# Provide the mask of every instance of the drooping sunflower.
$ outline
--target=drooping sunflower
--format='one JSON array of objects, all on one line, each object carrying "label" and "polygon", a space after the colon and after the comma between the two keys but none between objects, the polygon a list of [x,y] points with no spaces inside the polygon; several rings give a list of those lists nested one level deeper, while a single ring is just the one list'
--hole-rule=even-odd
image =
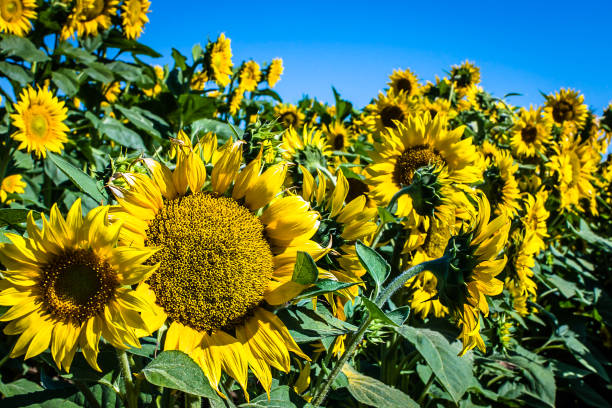
[{"label": "drooping sunflower", "polygon": [[0,203],[5,203],[9,204],[11,200],[7,201],[7,195],[14,193],[21,194],[25,193],[26,184],[23,180],[21,174],[13,174],[2,179],[0,186]]},{"label": "drooping sunflower", "polygon": [[513,235],[508,250],[510,260],[507,266],[507,273],[505,285],[512,298],[512,305],[515,310],[522,315],[528,315],[530,308],[527,307],[527,301],[535,301],[537,294],[537,285],[533,279],[534,274],[532,269],[535,265],[535,260],[534,256],[539,252],[537,241],[533,239],[535,234],[524,231],[517,230]]},{"label": "drooping sunflower", "polygon": [[405,93],[401,92],[396,94],[393,90],[389,90],[386,94],[381,92],[376,100],[372,104],[367,106],[366,110],[370,112],[373,117],[375,125],[374,131],[382,132],[387,128],[395,129],[396,127],[395,121],[402,123],[405,123],[413,110],[406,97]]},{"label": "drooping sunflower", "polygon": [[480,69],[474,64],[466,60],[465,62],[458,66],[456,65],[452,66],[450,74],[450,80],[455,84],[456,90],[459,93],[466,91],[470,86],[480,84]]},{"label": "drooping sunflower", "polygon": [[10,322],[4,329],[4,334],[20,336],[11,352],[11,358],[25,354],[26,359],[36,356],[50,347],[52,357],[59,368],[69,371],[75,352],[80,348],[87,362],[100,372],[97,362],[100,336],[119,350],[140,346],[137,332],[146,332],[146,326],[139,314],[153,307],[143,296],[130,288],[144,279],[156,270],[157,264],[142,264],[155,253],[155,248],[136,248],[116,245],[121,228],[120,222],[110,226],[108,219],[109,206],[96,207],[84,219],[81,213],[81,202],[77,199],[64,220],[56,204],[52,207],[48,221],[43,215],[43,229],[37,228],[32,212],[27,219],[28,238],[5,232],[11,243],[0,247],[0,260],[7,268],[0,283],[0,305],[11,307],[0,319]]},{"label": "drooping sunflower", "polygon": [[160,264],[159,269],[138,289],[155,301],[154,313],[142,314],[151,332],[157,329],[166,321],[168,325],[164,345],[165,350],[180,350],[190,355],[200,366],[213,387],[217,390],[222,371],[234,378],[245,390],[249,365],[268,393],[272,382],[270,366],[288,373],[290,366],[290,351],[308,360],[295,342],[282,322],[266,305],[279,305],[288,302],[306,287],[291,280],[297,252],[304,250],[317,259],[326,251],[310,239],[319,227],[319,214],[309,209],[308,203],[298,196],[281,196],[287,171],[287,163],[274,164],[261,174],[261,154],[241,170],[242,158],[241,141],[227,145],[208,178],[197,147],[185,142],[177,154],[177,163],[174,171],[152,159],[143,159],[151,175],[131,174],[126,177],[130,189],[112,188],[119,204],[112,209],[111,218],[123,221],[124,227],[120,240],[138,248],[154,247],[159,249],[150,262]]},{"label": "drooping sunflower", "polygon": [[584,96],[571,89],[562,89],[558,92],[554,93],[547,96],[545,105],[544,114],[547,119],[558,126],[568,126],[579,129],[584,125],[586,118],[588,109],[584,103]]},{"label": "drooping sunflower", "polygon": [[261,71],[259,66],[256,62],[251,60],[246,62],[242,68],[240,72],[239,81],[239,87],[247,92],[253,91],[256,89],[261,78]]},{"label": "drooping sunflower", "polygon": [[479,156],[470,138],[462,139],[463,127],[459,127],[451,131],[446,130],[446,119],[438,116],[432,119],[428,112],[421,116],[410,116],[405,124],[399,124],[398,129],[389,129],[383,135],[383,141],[374,145],[374,151],[369,155],[373,162],[366,169],[366,182],[370,185],[372,197],[379,206],[387,207],[392,199],[402,188],[411,186],[407,194],[403,194],[397,198],[397,215],[403,217],[410,216],[414,221],[414,227],[442,214],[454,214],[454,205],[464,205],[466,200],[463,191],[467,190],[467,186],[479,180],[481,172],[476,163]]},{"label": "drooping sunflower", "polygon": [[522,107],[519,114],[518,122],[514,123],[511,140],[511,145],[514,153],[519,156],[533,157],[540,153],[544,153],[545,147],[550,142],[552,124],[547,117],[542,115],[542,108],[534,109],[531,105],[528,111]]},{"label": "drooping sunflower", "polygon": [[290,128],[299,129],[303,124],[305,117],[304,113],[296,106],[291,104],[279,104],[274,107],[274,116],[278,118],[278,122],[286,129]]},{"label": "drooping sunflower", "polygon": [[273,88],[279,81],[284,70],[283,64],[283,60],[280,58],[273,59],[268,68],[267,71],[266,79],[270,88]]},{"label": "drooping sunflower", "polygon": [[397,94],[403,92],[406,97],[409,98],[420,94],[420,85],[417,76],[409,69],[403,70],[394,70],[392,74],[389,78],[389,87]]},{"label": "drooping sunflower", "polygon": [[30,20],[34,19],[37,17],[35,0],[0,0],[0,34],[5,32],[23,37],[32,29],[32,24]]},{"label": "drooping sunflower", "polygon": [[311,173],[316,173],[316,171],[326,169],[331,156],[331,152],[325,134],[321,131],[304,125],[301,132],[291,127],[283,133],[282,139],[282,143],[279,147],[281,151],[284,160],[298,164],[306,168]]},{"label": "drooping sunflower", "polygon": [[122,24],[124,32],[129,39],[138,39],[144,30],[144,26],[149,20],[147,15],[150,11],[149,9],[151,5],[150,1],[146,0],[125,0],[121,8]]},{"label": "drooping sunflower", "polygon": [[589,144],[579,144],[576,140],[574,136],[568,136],[552,147],[555,153],[551,158],[547,166],[558,176],[559,183],[554,186],[559,192],[562,209],[567,210],[574,208],[583,209],[581,201],[583,199],[590,201],[590,208],[592,212],[597,212],[595,189],[593,185],[594,177],[599,159],[599,155],[593,152]]},{"label": "drooping sunflower", "polygon": [[485,352],[485,345],[480,333],[480,315],[488,316],[489,310],[486,296],[498,295],[503,289],[503,282],[495,278],[506,266],[507,256],[501,253],[507,242],[510,223],[503,214],[490,221],[491,209],[485,195],[477,195],[478,212],[472,223],[457,235],[451,238],[444,254],[448,263],[447,267],[434,269],[438,283],[437,289],[440,302],[449,309],[450,313],[457,317],[461,331],[460,336],[463,346],[459,356],[476,347]]},{"label": "drooping sunflower", "polygon": [[518,169],[518,164],[514,164],[512,156],[507,150],[497,150],[496,154],[494,154],[492,160],[488,160],[487,166],[483,174],[483,182],[478,187],[484,191],[491,205],[494,209],[495,213],[501,213],[510,219],[514,218],[518,213],[521,203],[520,192],[517,181],[514,176]]},{"label": "drooping sunflower", "polygon": [[153,98],[160,94],[162,90],[162,83],[165,75],[164,68],[159,65],[154,65],[155,80],[155,84],[152,88],[142,89],[142,91],[147,97]]},{"label": "drooping sunflower", "polygon": [[63,123],[67,118],[67,109],[63,101],[59,101],[48,89],[35,89],[30,87],[23,89],[18,102],[14,107],[16,112],[10,116],[14,126],[19,129],[10,136],[15,140],[20,142],[19,149],[27,149],[27,153],[34,151],[38,157],[46,157],[46,151],[59,153],[63,149],[63,145],[67,140],[66,132],[70,129]]},{"label": "drooping sunflower", "polygon": [[239,86],[232,94],[230,98],[229,105],[229,112],[232,116],[233,115],[237,114],[240,109],[241,104],[244,98],[244,92]]},{"label": "drooping sunflower", "polygon": [[548,195],[546,191],[541,190],[534,196],[527,193],[524,201],[525,209],[525,215],[522,220],[526,230],[526,235],[531,236],[535,246],[536,246],[538,251],[544,250],[546,247],[544,240],[548,235],[546,222],[549,217],[550,213],[546,210],[545,205]]},{"label": "drooping sunflower", "polygon": [[225,33],[221,33],[215,43],[209,43],[207,55],[208,59],[208,65],[210,70],[209,75],[222,87],[229,85],[233,65],[232,61],[231,40],[225,37]]},{"label": "drooping sunflower", "polygon": [[204,71],[198,71],[193,74],[190,84],[190,88],[195,91],[204,91],[206,83],[210,80],[209,79],[207,73]]},{"label": "drooping sunflower", "polygon": [[76,0],[75,4],[66,24],[62,29],[61,38],[65,40],[76,35],[80,38],[88,36],[93,36],[104,30],[108,29],[112,25],[111,17],[116,14],[119,0]]},{"label": "drooping sunflower", "polygon": [[335,151],[346,151],[347,149],[352,143],[354,139],[354,134],[350,130],[346,128],[342,122],[338,121],[334,121],[334,122],[324,126],[326,137],[330,148]]}]

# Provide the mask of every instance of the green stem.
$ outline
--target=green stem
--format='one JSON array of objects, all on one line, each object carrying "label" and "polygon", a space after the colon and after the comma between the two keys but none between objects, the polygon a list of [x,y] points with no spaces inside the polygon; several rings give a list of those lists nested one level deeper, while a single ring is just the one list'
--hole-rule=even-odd
[{"label": "green stem", "polygon": [[[350,339],[344,353],[335,365],[321,390],[313,397],[312,405],[316,407],[322,404],[331,387],[332,384],[341,371],[344,365],[353,354],[363,339],[363,338],[372,319],[369,315],[362,323],[357,331]],[[437,259],[419,264],[408,269],[401,274],[386,288],[379,294],[375,302],[377,306],[382,307],[391,297],[394,293],[404,285],[407,280],[426,270],[431,270],[447,263],[446,258],[442,257]]]},{"label": "green stem", "polygon": [[435,378],[435,374],[432,372],[428,381],[423,390],[421,394],[417,400],[417,405],[418,403],[420,407],[421,406],[423,401],[426,396],[429,389],[433,383]]},{"label": "green stem", "polygon": [[129,358],[125,350],[117,350],[117,354],[119,362],[121,367],[121,371],[124,378],[125,384],[126,393],[125,397],[127,408],[137,408],[137,401],[138,395],[135,394],[135,390],[131,372]]},{"label": "green stem", "polygon": [[89,404],[90,405],[95,408],[101,408],[100,404],[96,399],[94,395],[84,382],[77,380],[75,380],[75,384],[78,389],[82,392]]}]

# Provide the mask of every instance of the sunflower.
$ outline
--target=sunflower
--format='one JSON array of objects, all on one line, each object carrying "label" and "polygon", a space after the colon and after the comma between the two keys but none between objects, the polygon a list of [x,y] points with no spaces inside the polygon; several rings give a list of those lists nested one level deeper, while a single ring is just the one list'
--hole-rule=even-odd
[{"label": "sunflower", "polygon": [[69,130],[63,121],[67,119],[67,109],[63,101],[59,101],[48,89],[35,89],[28,87],[22,91],[19,102],[14,106],[16,113],[12,114],[13,125],[19,129],[10,136],[15,140],[21,142],[18,148],[22,149],[26,148],[28,153],[34,151],[38,157],[46,157],[47,151],[60,153],[63,148],[63,144],[68,140],[66,134]]},{"label": "sunflower", "polygon": [[521,108],[518,121],[514,124],[511,139],[511,145],[514,153],[519,156],[533,157],[540,153],[545,153],[546,147],[550,140],[552,124],[547,117],[542,115],[542,108],[534,109],[531,105],[529,110]]},{"label": "sunflower", "polygon": [[544,112],[545,117],[552,123],[554,123],[558,126],[568,126],[580,129],[585,123],[588,109],[584,103],[584,96],[573,90],[560,89],[559,92],[546,96],[546,102]]},{"label": "sunflower", "polygon": [[343,123],[338,121],[334,121],[334,122],[324,127],[324,131],[327,137],[327,140],[330,148],[335,151],[346,151],[348,147],[352,145],[354,138],[353,133],[348,130]]},{"label": "sunflower", "polygon": [[461,94],[469,88],[470,86],[480,84],[480,69],[472,63],[468,61],[464,61],[461,65],[457,66],[458,65],[452,66],[450,74],[450,79],[455,85],[457,92]]},{"label": "sunflower", "polygon": [[539,252],[538,245],[533,238],[533,233],[517,231],[513,234],[508,251],[510,260],[507,266],[508,270],[505,285],[512,298],[512,305],[515,310],[522,315],[527,315],[529,312],[527,305],[527,301],[535,301],[536,297],[537,285],[532,279],[534,275],[532,270],[535,265],[535,255]]},{"label": "sunflower", "polygon": [[298,132],[291,127],[283,133],[282,140],[280,147],[283,159],[300,165],[306,168],[310,173],[314,173],[318,170],[325,170],[331,155],[329,145],[325,136],[321,131],[304,125],[302,131]]},{"label": "sunflower", "polygon": [[142,265],[155,253],[155,249],[116,246],[121,227],[120,222],[109,226],[108,217],[109,206],[96,207],[84,219],[81,213],[81,202],[77,199],[64,220],[56,204],[52,207],[48,221],[43,215],[43,230],[37,227],[31,211],[27,221],[28,238],[5,232],[11,243],[0,247],[0,260],[8,270],[3,272],[4,280],[0,281],[0,305],[11,307],[0,319],[11,322],[3,329],[5,334],[20,335],[11,352],[11,358],[25,354],[26,359],[36,356],[50,347],[52,356],[58,367],[68,371],[77,348],[81,349],[86,360],[94,369],[101,371],[96,361],[101,337],[118,349],[140,346],[137,331],[144,333],[146,326],[139,313],[153,308],[147,300],[130,288],[144,279],[156,270],[157,264]]},{"label": "sunflower", "polygon": [[548,195],[546,191],[540,191],[534,196],[527,193],[524,201],[525,209],[525,215],[522,220],[528,235],[530,235],[537,250],[540,251],[546,248],[544,240],[548,235],[546,222],[549,217],[550,213],[546,210],[545,205]]},{"label": "sunflower", "polygon": [[274,58],[268,68],[267,72],[266,79],[270,88],[273,88],[278,82],[284,70],[283,64],[283,60],[280,58]]},{"label": "sunflower", "polygon": [[154,65],[155,80],[155,84],[153,87],[146,89],[142,89],[142,91],[147,97],[153,98],[160,94],[162,90],[162,83],[165,75],[164,68],[159,65]]},{"label": "sunflower", "polygon": [[232,93],[229,104],[229,112],[232,116],[233,115],[237,114],[240,109],[241,104],[244,98],[244,91],[239,87]]},{"label": "sunflower", "polygon": [[115,103],[118,99],[119,95],[121,92],[121,87],[120,82],[115,81],[110,83],[103,87],[103,94],[105,99],[110,103]]},{"label": "sunflower", "polygon": [[65,40],[71,37],[74,38],[75,32],[79,38],[96,35],[101,31],[108,29],[112,25],[111,17],[116,14],[119,0],[76,0],[73,11],[69,17],[66,25],[62,28],[61,39]]},{"label": "sunflower", "polygon": [[274,116],[278,118],[278,122],[286,129],[291,128],[297,129],[301,127],[304,121],[305,117],[304,113],[296,106],[291,104],[279,104],[274,107]]},{"label": "sunflower", "polygon": [[146,0],[125,0],[125,1],[121,8],[122,25],[127,38],[130,39],[138,39],[144,30],[144,26],[150,19],[146,16],[150,11],[149,9],[151,5],[150,1]]},{"label": "sunflower", "polygon": [[194,73],[190,82],[190,88],[195,91],[200,91],[200,92],[204,91],[206,83],[210,80],[209,79],[207,73],[204,71],[198,71]]},{"label": "sunflower", "polygon": [[460,356],[477,346],[480,350],[485,351],[485,344],[480,335],[480,315],[488,316],[489,310],[486,295],[493,296],[502,292],[503,282],[495,278],[504,268],[508,258],[504,255],[500,255],[507,242],[510,223],[503,214],[490,221],[491,209],[485,195],[477,195],[478,211],[476,216],[471,225],[457,235],[451,238],[444,254],[449,266],[445,268],[437,268],[433,270],[438,281],[437,289],[440,302],[449,309],[450,313],[457,317],[461,331],[460,335],[463,345]]},{"label": "sunflower", "polygon": [[437,98],[432,101],[427,97],[423,97],[425,98],[421,98],[417,104],[417,111],[424,113],[428,111],[432,118],[437,117],[435,116],[439,115],[446,118],[451,119],[457,116],[457,111],[451,107],[451,104],[449,100],[440,98]]},{"label": "sunflower", "polygon": [[13,174],[2,179],[0,186],[0,203],[4,203],[9,204],[11,200],[7,200],[7,195],[15,193],[18,194],[24,194],[25,192],[26,183],[23,180],[21,174]]},{"label": "sunflower", "polygon": [[412,111],[412,107],[408,102],[404,92],[396,93],[392,90],[389,90],[386,94],[382,93],[379,93],[378,98],[370,105],[366,107],[366,110],[370,112],[374,119],[375,123],[375,130],[381,132],[388,128],[394,129],[397,127],[395,122],[405,123]]},{"label": "sunflower", "polygon": [[0,0],[0,32],[2,33],[6,32],[12,34],[23,37],[31,30],[32,26],[30,19],[36,19],[37,15],[35,10],[36,6],[36,0]]},{"label": "sunflower", "polygon": [[319,215],[309,209],[308,203],[298,196],[281,196],[287,171],[287,163],[277,163],[261,174],[261,154],[240,171],[242,160],[242,141],[226,145],[208,178],[196,146],[186,142],[177,153],[175,170],[171,170],[163,164],[151,159],[143,159],[151,175],[130,174],[125,177],[130,189],[111,187],[119,204],[111,210],[112,219],[123,221],[125,226],[119,240],[138,248],[160,248],[149,263],[160,263],[159,269],[138,289],[156,302],[153,312],[142,314],[152,332],[166,322],[169,326],[165,336],[164,350],[181,350],[190,355],[200,366],[212,385],[217,390],[222,371],[234,378],[245,391],[249,366],[267,391],[271,388],[271,366],[288,373],[290,367],[289,351],[308,359],[296,344],[283,323],[266,305],[281,305],[291,300],[306,287],[291,280],[298,251],[309,252],[316,260],[326,251],[310,240],[319,227]]},{"label": "sunflower", "polygon": [[208,56],[209,75],[222,87],[229,85],[233,65],[232,61],[231,40],[225,37],[225,33],[221,33],[215,43],[209,43],[207,56]]},{"label": "sunflower", "polygon": [[256,90],[259,82],[261,78],[261,71],[259,66],[256,62],[251,60],[245,63],[242,68],[240,72],[239,81],[239,87],[245,91],[248,92]]},{"label": "sunflower", "polygon": [[561,208],[565,210],[569,210],[573,208],[584,209],[580,201],[583,199],[589,200],[591,212],[596,212],[596,196],[595,189],[593,185],[594,177],[599,159],[599,155],[592,151],[589,144],[578,144],[574,136],[566,137],[553,147],[554,154],[547,165],[557,176],[559,183],[555,185],[560,195]]},{"label": "sunflower", "polygon": [[366,169],[366,182],[370,185],[371,196],[379,206],[385,207],[389,205],[396,194],[405,187],[410,187],[408,193],[397,197],[397,215],[401,217],[410,216],[414,221],[413,227],[419,226],[423,222],[428,223],[432,216],[454,213],[453,206],[467,204],[462,190],[466,190],[468,185],[478,181],[481,173],[476,163],[479,156],[470,138],[462,139],[463,127],[459,127],[451,131],[446,131],[446,119],[438,116],[432,119],[428,112],[421,116],[409,116],[405,125],[400,123],[397,129],[388,129],[384,136],[383,142],[375,144],[374,151],[369,154],[373,162]]},{"label": "sunflower", "polygon": [[502,213],[511,219],[517,215],[520,208],[520,193],[517,182],[514,176],[518,169],[518,164],[514,164],[512,156],[507,150],[498,150],[494,155],[493,160],[489,160],[486,168],[483,174],[483,182],[479,187],[487,196],[488,200],[493,207],[496,213]]},{"label": "sunflower", "polygon": [[420,91],[420,85],[417,77],[409,68],[403,71],[399,70],[394,70],[392,74],[389,78],[390,82],[388,83],[389,87],[393,90],[395,94],[400,94],[402,91],[407,98],[419,95]]}]

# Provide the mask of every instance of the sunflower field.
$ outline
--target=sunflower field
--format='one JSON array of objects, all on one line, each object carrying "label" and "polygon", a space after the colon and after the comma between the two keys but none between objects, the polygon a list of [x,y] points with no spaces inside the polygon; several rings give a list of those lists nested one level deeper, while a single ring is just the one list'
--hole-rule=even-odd
[{"label": "sunflower field", "polygon": [[425,82],[409,69],[390,70],[387,87],[360,108],[334,90],[334,105],[305,97],[293,106],[273,90],[283,73],[283,60],[270,55],[270,62],[232,60],[231,39],[224,34],[193,46],[191,56],[172,50],[173,63],[163,67],[146,62],[161,55],[140,42],[151,4],[146,0],[0,0],[0,389],[0,407],[520,407],[610,407],[612,365],[612,159],[606,156],[612,134],[612,104],[600,114],[588,108],[579,91],[565,88],[541,97],[541,106],[517,107],[480,87],[480,68],[468,61],[451,67],[444,77]]}]

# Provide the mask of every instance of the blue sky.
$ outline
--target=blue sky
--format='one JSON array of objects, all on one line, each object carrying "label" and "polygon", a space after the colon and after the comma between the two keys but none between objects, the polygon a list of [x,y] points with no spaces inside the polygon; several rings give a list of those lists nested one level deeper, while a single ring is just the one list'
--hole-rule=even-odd
[{"label": "blue sky", "polygon": [[157,63],[171,63],[170,54],[172,46],[188,56],[194,43],[205,45],[207,38],[214,38],[223,31],[231,39],[235,63],[250,58],[262,63],[278,56],[284,59],[285,73],[276,88],[285,101],[296,102],[305,93],[324,101],[332,101],[332,84],[344,97],[362,107],[383,88],[394,68],[412,68],[422,81],[441,76],[453,65],[469,59],[481,68],[482,86],[497,97],[515,91],[524,94],[509,101],[517,105],[542,104],[541,91],[547,93],[565,87],[577,88],[585,94],[585,102],[599,113],[612,99],[612,47],[610,29],[612,21],[612,0],[573,2],[557,0],[459,2],[455,1],[415,2],[354,1],[350,2],[316,1],[215,2],[196,0],[170,1],[152,0],[150,22],[140,40],[165,55]]}]

